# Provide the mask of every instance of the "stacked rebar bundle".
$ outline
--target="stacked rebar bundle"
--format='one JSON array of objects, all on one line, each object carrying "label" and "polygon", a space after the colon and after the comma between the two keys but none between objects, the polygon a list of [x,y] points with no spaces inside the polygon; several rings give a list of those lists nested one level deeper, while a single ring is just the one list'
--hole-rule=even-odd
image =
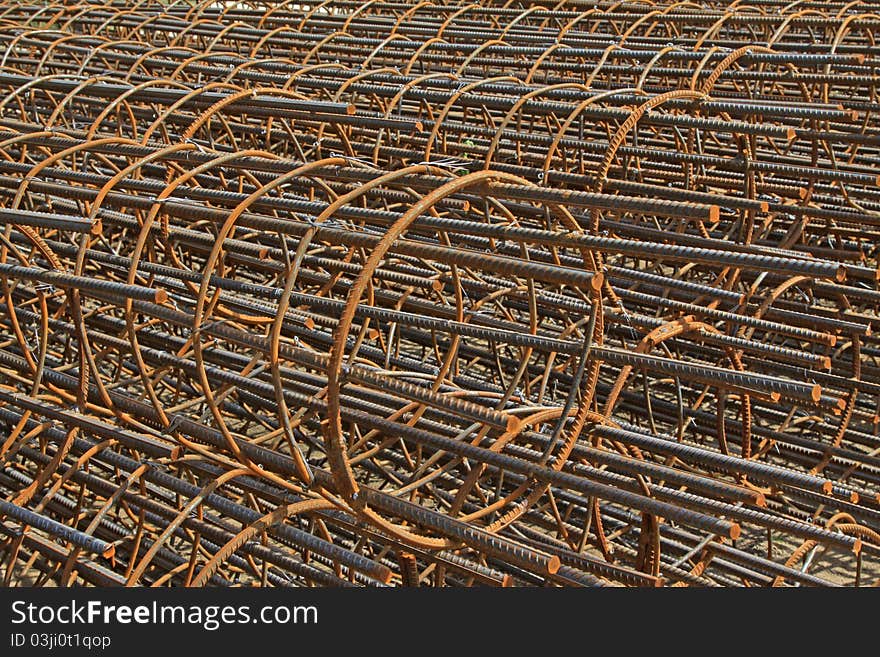
[{"label": "stacked rebar bundle", "polygon": [[0,551],[4,584],[230,586],[556,586],[848,586],[880,583],[880,343],[874,333],[880,300],[880,163],[878,5],[858,2],[639,3],[217,2],[4,3],[0,9]]}]

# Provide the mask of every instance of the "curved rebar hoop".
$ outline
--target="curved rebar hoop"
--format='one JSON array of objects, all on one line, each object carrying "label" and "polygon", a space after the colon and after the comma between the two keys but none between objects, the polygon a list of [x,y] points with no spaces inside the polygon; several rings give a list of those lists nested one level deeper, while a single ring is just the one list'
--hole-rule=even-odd
[{"label": "curved rebar hoop", "polygon": [[[385,531],[393,533],[406,542],[437,549],[451,547],[448,542],[420,537],[408,529],[387,521],[370,508],[359,496],[360,487],[357,483],[351,468],[349,455],[342,436],[340,393],[342,376],[348,372],[350,365],[342,364],[346,354],[345,345],[357,305],[369,286],[369,281],[392,245],[422,213],[447,195],[490,181],[498,181],[526,183],[523,179],[488,171],[482,171],[464,176],[432,192],[413,205],[385,234],[373,250],[364,265],[360,275],[353,284],[337,329],[327,368],[327,416],[325,425],[325,437],[328,456],[337,489],[341,494],[364,519],[374,523]],[[594,294],[601,288],[601,274],[595,273],[588,279],[590,288]],[[589,406],[591,395],[589,389],[581,400],[584,407]],[[580,427],[576,425],[573,438],[564,442],[571,449]],[[355,350],[346,358],[350,363],[355,355]],[[395,175],[408,175],[410,170],[403,170]],[[600,300],[596,297],[593,303],[599,308]],[[577,226],[573,219],[567,217],[572,225]],[[501,437],[502,444],[511,438]],[[566,459],[562,455],[559,468]]]},{"label": "curved rebar hoop", "polygon": [[877,172],[877,7],[861,2],[662,0],[581,4],[507,1],[269,1],[81,2],[0,5],[0,478],[0,513],[11,536],[0,544],[4,584],[130,586],[371,586],[382,585],[699,586],[860,584],[880,579],[878,493],[880,182]]}]

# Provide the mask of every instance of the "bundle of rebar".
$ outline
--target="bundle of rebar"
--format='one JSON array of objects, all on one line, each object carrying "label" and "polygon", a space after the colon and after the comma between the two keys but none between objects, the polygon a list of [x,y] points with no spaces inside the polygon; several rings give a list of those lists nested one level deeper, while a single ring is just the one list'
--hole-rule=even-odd
[{"label": "bundle of rebar", "polygon": [[880,584],[880,343],[873,331],[880,306],[880,52],[875,43],[880,5],[864,2],[494,2],[142,2],[6,3],[0,4],[0,570],[5,586],[860,586]]}]

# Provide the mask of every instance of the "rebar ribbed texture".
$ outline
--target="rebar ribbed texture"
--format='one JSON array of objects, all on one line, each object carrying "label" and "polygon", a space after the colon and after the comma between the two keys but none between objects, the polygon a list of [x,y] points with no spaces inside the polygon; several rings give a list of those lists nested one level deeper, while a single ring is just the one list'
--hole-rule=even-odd
[{"label": "rebar ribbed texture", "polygon": [[5,585],[186,586],[865,586],[880,583],[880,344],[875,334],[880,300],[880,73],[880,4],[865,2],[452,2],[125,2],[33,3],[4,1],[0,3],[0,568]]}]

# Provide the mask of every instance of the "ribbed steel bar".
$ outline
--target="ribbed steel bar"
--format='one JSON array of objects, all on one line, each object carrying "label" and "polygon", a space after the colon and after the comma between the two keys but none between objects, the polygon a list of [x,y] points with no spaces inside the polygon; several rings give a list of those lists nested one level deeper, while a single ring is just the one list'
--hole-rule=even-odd
[{"label": "ribbed steel bar", "polygon": [[0,3],[0,560],[6,582],[68,585],[455,586],[750,586],[853,585],[880,571],[880,348],[876,334],[880,289],[880,139],[876,35],[880,6],[866,2],[749,3],[483,2],[164,3]]}]

